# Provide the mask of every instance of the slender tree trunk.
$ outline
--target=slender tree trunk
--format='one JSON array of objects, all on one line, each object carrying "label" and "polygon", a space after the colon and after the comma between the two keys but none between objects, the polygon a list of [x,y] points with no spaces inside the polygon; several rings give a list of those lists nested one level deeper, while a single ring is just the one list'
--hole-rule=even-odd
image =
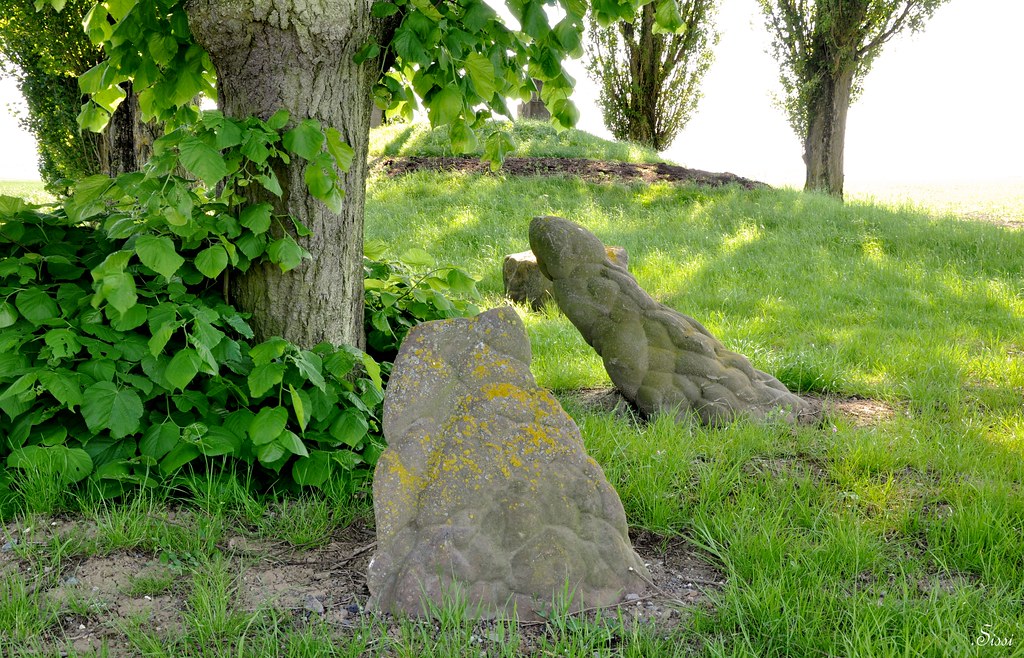
[{"label": "slender tree trunk", "polygon": [[363,227],[371,89],[376,78],[375,61],[354,65],[352,56],[374,35],[375,26],[370,17],[371,0],[190,0],[188,7],[193,34],[210,54],[218,75],[219,106],[231,117],[257,116],[266,119],[281,108],[290,111],[292,123],[308,118],[319,120],[325,127],[335,127],[356,153],[350,170],[344,177],[345,206],[338,215],[308,194],[304,182],[305,162],[296,156],[277,172],[284,192],[280,199],[271,199],[277,213],[292,215],[312,231],[312,237],[296,238],[312,255],[312,260],[285,274],[276,266],[256,266],[233,283],[234,302],[252,314],[252,324],[259,338],[280,336],[307,348],[321,342],[364,346],[362,257]]},{"label": "slender tree trunk", "polygon": [[818,89],[817,95],[811,100],[804,156],[806,167],[805,190],[824,191],[839,198],[843,198],[845,135],[848,109],[850,104],[854,70],[850,68],[823,80]]},{"label": "slender tree trunk", "polygon": [[101,171],[111,176],[138,171],[152,154],[152,146],[159,132],[153,123],[143,123],[136,94],[134,94],[130,83],[125,83],[127,96],[111,117],[110,122],[99,138],[99,155]]}]

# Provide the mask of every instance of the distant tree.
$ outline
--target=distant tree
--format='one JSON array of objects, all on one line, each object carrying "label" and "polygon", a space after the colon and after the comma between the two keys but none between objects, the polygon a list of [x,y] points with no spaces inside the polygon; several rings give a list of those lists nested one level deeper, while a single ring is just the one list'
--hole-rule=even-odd
[{"label": "distant tree", "polygon": [[662,3],[644,4],[633,22],[622,22],[604,27],[592,20],[588,29],[588,61],[586,67],[590,77],[599,85],[599,102],[606,126],[617,139],[634,141],[661,151],[668,147],[688,121],[702,95],[699,88],[703,76],[713,60],[712,47],[717,41],[713,23],[717,6],[716,0],[691,0],[680,3],[679,10],[684,27],[678,33],[666,33],[658,28]]},{"label": "distant tree", "polygon": [[95,4],[95,0],[66,0],[61,12],[37,11],[33,0],[9,0],[0,19],[0,58],[3,62],[3,71],[17,81],[27,106],[27,114],[21,118],[21,125],[35,137],[39,156],[39,173],[52,191],[61,191],[63,181],[78,179],[99,172],[115,175],[137,170],[147,158],[154,137],[153,128],[141,122],[137,101],[126,82],[124,98],[111,106],[115,111],[103,133],[81,132],[77,118],[87,98],[80,89],[78,77],[104,60],[103,51],[92,42],[83,29],[83,19]]},{"label": "distant tree", "polygon": [[0,57],[4,74],[14,78],[27,103],[27,114],[20,118],[21,125],[32,134],[37,143],[40,175],[51,188],[62,179],[75,179],[100,171],[99,137],[91,133],[80,133],[76,118],[84,98],[78,87],[78,76],[102,60],[102,53],[86,36],[81,27],[82,17],[94,3],[87,0],[69,0],[63,12],[36,11],[32,0],[10,0],[0,17]]},{"label": "distant tree", "polygon": [[805,189],[824,191],[841,198],[843,194],[844,170],[843,162],[847,114],[850,103],[859,95],[864,78],[885,43],[902,31],[919,31],[937,8],[948,0],[758,0],[765,15],[768,28],[772,35],[774,53],[781,66],[781,80],[785,95],[783,103],[793,129],[803,139],[806,170]]}]

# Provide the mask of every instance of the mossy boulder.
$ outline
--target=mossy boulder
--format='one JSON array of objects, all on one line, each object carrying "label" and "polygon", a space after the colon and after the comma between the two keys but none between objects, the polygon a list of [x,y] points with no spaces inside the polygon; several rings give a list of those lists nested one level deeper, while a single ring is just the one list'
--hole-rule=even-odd
[{"label": "mossy boulder", "polygon": [[425,614],[424,598],[438,604],[457,594],[483,615],[534,620],[565,592],[570,592],[572,609],[612,606],[626,594],[643,592],[650,577],[645,567],[630,545],[622,504],[597,463],[587,455],[575,424],[549,392],[537,387],[529,369],[530,345],[522,322],[511,308],[498,308],[473,318],[428,322],[414,328],[407,337],[396,360],[385,400],[384,430],[389,445],[375,469],[374,496],[378,549],[369,567],[370,606],[394,613]]},{"label": "mossy boulder", "polygon": [[821,405],[791,393],[778,379],[753,367],[745,357],[729,350],[699,322],[653,300],[626,269],[607,257],[605,247],[597,237],[566,219],[551,216],[534,218],[529,229],[531,247],[543,275],[552,281],[552,293],[560,309],[601,356],[609,376],[620,392],[647,416],[660,412],[675,412],[681,420],[695,415],[704,424],[721,425],[741,415],[760,420],[772,416],[796,422],[820,422]]}]

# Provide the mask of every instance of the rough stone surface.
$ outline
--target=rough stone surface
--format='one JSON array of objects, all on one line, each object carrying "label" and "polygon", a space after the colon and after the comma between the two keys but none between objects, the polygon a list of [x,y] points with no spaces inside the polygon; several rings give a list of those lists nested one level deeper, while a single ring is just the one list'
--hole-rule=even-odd
[{"label": "rough stone surface", "polygon": [[368,569],[369,605],[390,612],[424,615],[424,599],[438,604],[458,591],[482,615],[534,620],[569,588],[574,609],[611,606],[630,593],[643,593],[650,574],[630,545],[622,504],[597,463],[586,454],[577,426],[550,394],[536,385],[529,369],[530,345],[522,323],[512,308],[498,308],[471,319],[454,319],[420,324],[409,333],[396,360],[385,401],[384,430],[389,445],[375,469],[374,496],[378,549]]},{"label": "rough stone surface", "polygon": [[[549,300],[553,300],[551,281],[541,273],[535,256],[532,251],[526,251],[505,256],[502,270],[505,296],[512,301],[527,304],[534,310],[540,310]],[[628,254],[625,248],[620,246],[609,246],[605,248],[608,259],[624,268],[628,268]]]},{"label": "rough stone surface", "polygon": [[761,420],[774,412],[791,421],[818,422],[821,412],[820,405],[789,392],[784,385],[771,375],[754,369],[746,358],[727,349],[698,322],[653,300],[626,270],[609,260],[599,239],[574,223],[558,217],[536,217],[530,225],[530,243],[542,273],[553,281],[553,296],[562,311],[600,355],[614,385],[646,415],[673,410],[680,419],[695,414],[704,424],[721,425],[742,414]]}]

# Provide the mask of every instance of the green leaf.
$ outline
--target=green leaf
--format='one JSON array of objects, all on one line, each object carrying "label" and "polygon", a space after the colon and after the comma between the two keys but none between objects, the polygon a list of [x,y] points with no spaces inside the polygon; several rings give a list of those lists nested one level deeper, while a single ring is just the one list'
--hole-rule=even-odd
[{"label": "green leaf", "polygon": [[148,53],[158,65],[163,66],[169,63],[178,52],[178,41],[170,34],[159,32],[155,32],[150,34],[147,46]]},{"label": "green leaf", "polygon": [[6,328],[12,326],[17,320],[19,316],[14,305],[7,301],[0,302],[0,329]]},{"label": "green leaf", "polygon": [[427,251],[419,247],[413,247],[408,249],[399,256],[399,260],[408,265],[415,268],[432,268],[436,263],[436,259]]},{"label": "green leaf", "polygon": [[527,1],[523,6],[523,14],[521,20],[522,29],[528,35],[537,40],[543,39],[547,34],[550,29],[546,14],[543,8],[543,2],[539,0]]},{"label": "green leaf", "polygon": [[261,365],[269,363],[275,359],[281,357],[289,345],[289,343],[283,339],[278,337],[273,337],[253,347],[249,353],[253,360],[255,365]]},{"label": "green leaf", "polygon": [[276,443],[280,445],[287,451],[295,455],[302,457],[308,456],[308,452],[302,440],[293,432],[286,430],[277,437]]},{"label": "green leaf", "polygon": [[177,329],[181,326],[179,322],[166,322],[154,332],[148,342],[149,351],[154,356],[160,355],[166,345]]},{"label": "green leaf", "polygon": [[296,483],[303,486],[311,486],[320,487],[330,479],[333,469],[330,453],[314,449],[308,456],[299,458],[292,467],[292,476]]},{"label": "green leaf", "polygon": [[282,109],[279,110],[266,121],[267,125],[271,130],[278,131],[286,125],[291,117],[287,110]]},{"label": "green leaf", "polygon": [[186,261],[177,253],[171,239],[165,236],[141,235],[135,243],[135,250],[141,262],[147,267],[162,275],[169,280]]},{"label": "green leaf", "polygon": [[138,430],[143,411],[142,401],[133,390],[119,390],[112,382],[100,382],[90,386],[85,390],[82,405],[82,414],[90,430],[96,433],[107,429],[116,440]]},{"label": "green leaf", "polygon": [[355,153],[353,148],[343,140],[340,131],[330,126],[326,131],[327,147],[328,152],[334,157],[337,164],[340,169],[347,172],[350,168],[354,158]]},{"label": "green leaf", "polygon": [[117,21],[121,21],[135,6],[139,0],[105,0],[104,4],[112,17]]},{"label": "green leaf", "polygon": [[58,371],[39,371],[39,382],[53,397],[70,409],[82,404],[83,400],[82,389],[78,377],[69,371],[62,370]]},{"label": "green leaf", "polygon": [[93,462],[88,453],[79,448],[70,448],[60,445],[45,447],[32,445],[12,450],[6,461],[9,467],[41,472],[52,476],[56,476],[62,484],[69,484],[81,481],[93,471]]},{"label": "green leaf", "polygon": [[478,147],[478,141],[474,132],[467,122],[459,120],[451,125],[449,131],[449,136],[453,152],[457,154],[474,153]]},{"label": "green leaf", "polygon": [[164,476],[168,476],[174,473],[201,454],[198,448],[193,444],[184,442],[180,442],[160,461],[160,471]]},{"label": "green leaf", "polygon": [[435,94],[428,104],[430,122],[432,126],[448,125],[458,118],[463,111],[464,101],[462,94],[454,84],[450,84]]},{"label": "green leaf", "polygon": [[410,17],[416,14],[410,14],[396,32],[392,40],[391,44],[397,54],[403,59],[405,64],[419,63],[424,65],[429,64],[432,58],[427,52],[419,36],[410,24]]},{"label": "green leaf", "polygon": [[303,350],[295,357],[294,361],[301,374],[316,387],[322,390],[326,390],[326,383],[323,377],[322,372],[323,363],[321,358],[316,354],[312,352]]},{"label": "green leaf", "polygon": [[269,465],[276,462],[287,454],[286,450],[279,442],[271,442],[257,446],[255,451],[259,461],[265,465]]},{"label": "green leaf", "polygon": [[361,444],[368,431],[369,426],[367,421],[363,415],[358,411],[350,408],[345,410],[334,422],[331,426],[329,432],[336,440],[352,447],[355,447]]},{"label": "green leaf", "polygon": [[253,444],[259,446],[267,444],[273,441],[284,431],[288,418],[288,410],[283,407],[267,407],[260,410],[251,422],[248,428],[248,434]]},{"label": "green leaf", "polygon": [[294,411],[301,430],[304,432],[308,424],[309,418],[305,410],[305,406],[299,393],[293,385],[289,384],[289,390],[293,408]]},{"label": "green leaf", "polygon": [[496,91],[495,76],[494,68],[490,59],[479,53],[473,52],[466,57],[465,66],[467,72],[475,90],[480,97],[486,101],[489,101]]},{"label": "green leaf", "polygon": [[378,57],[381,51],[380,45],[375,40],[370,40],[353,55],[352,60],[355,64],[362,64],[364,61]]},{"label": "green leaf", "polygon": [[38,378],[38,374],[33,371],[22,375],[12,383],[2,395],[0,395],[0,400],[3,400],[16,397],[32,388]]},{"label": "green leaf", "polygon": [[112,114],[126,97],[126,91],[119,86],[114,85],[99,91],[91,95],[91,100],[107,112]]},{"label": "green leaf", "polygon": [[198,253],[195,258],[194,265],[202,274],[208,278],[213,279],[217,278],[224,270],[227,266],[228,262],[228,254],[221,244],[216,244]]},{"label": "green leaf", "polygon": [[657,6],[655,16],[657,27],[666,32],[674,33],[680,30],[684,25],[676,0],[657,0]]},{"label": "green leaf", "polygon": [[33,287],[19,292],[15,299],[15,304],[19,312],[35,326],[39,326],[58,317],[60,312],[57,304],[43,289]]},{"label": "green leaf", "polygon": [[134,279],[130,274],[121,273],[104,276],[100,284],[98,296],[100,300],[105,299],[120,312],[124,313],[137,303],[137,293]]},{"label": "green leaf", "polygon": [[99,133],[103,131],[110,119],[111,114],[90,100],[83,104],[80,112],[77,118],[77,122],[81,129],[92,132]]},{"label": "green leaf", "polygon": [[205,183],[208,188],[212,188],[223,178],[227,175],[229,171],[226,162],[219,152],[206,144],[197,137],[191,135],[184,138],[179,145],[179,155],[180,161],[185,168]]},{"label": "green leaf", "polygon": [[497,171],[500,167],[504,160],[506,155],[515,149],[515,143],[513,139],[509,134],[499,130],[491,133],[486,142],[483,155],[481,161],[490,163],[490,167],[492,171]]},{"label": "green leaf", "polygon": [[361,359],[366,372],[377,389],[382,390],[383,386],[380,366],[369,354],[363,353]]},{"label": "green leaf", "polygon": [[282,382],[286,368],[285,364],[275,362],[255,366],[247,378],[250,395],[254,398],[259,398],[263,396],[272,388]]},{"label": "green leaf", "polygon": [[175,423],[168,421],[158,425],[152,425],[147,429],[139,443],[139,449],[141,454],[158,460],[168,453],[177,445],[181,438],[180,429]]},{"label": "green leaf", "polygon": [[307,160],[311,160],[321,152],[325,137],[324,133],[319,122],[312,119],[305,119],[296,126],[284,134],[282,139],[284,147],[289,151],[298,155]]},{"label": "green leaf", "polygon": [[377,18],[384,18],[393,15],[399,11],[399,7],[396,5],[390,2],[379,0],[373,4],[371,8],[371,14]]},{"label": "green leaf", "polygon": [[304,171],[304,180],[310,193],[316,198],[324,201],[334,187],[333,177],[321,167],[316,164],[311,163]]},{"label": "green leaf", "polygon": [[241,438],[225,427],[217,426],[209,428],[208,432],[196,443],[202,453],[207,456],[236,455],[240,452],[242,443]]},{"label": "green leaf", "polygon": [[267,231],[271,225],[271,220],[272,206],[267,203],[262,203],[247,206],[242,210],[239,216],[239,223],[248,228],[257,234],[261,234]]},{"label": "green leaf", "polygon": [[306,253],[295,241],[291,236],[286,236],[271,243],[267,249],[267,254],[271,261],[279,265],[283,273],[293,269],[299,265],[303,257]]},{"label": "green leaf", "polygon": [[185,348],[176,353],[165,369],[164,376],[173,389],[184,390],[197,374],[203,360],[195,349]]},{"label": "green leaf", "polygon": [[75,356],[81,348],[80,344],[75,333],[68,329],[54,329],[47,332],[43,338],[46,345],[50,347],[52,356],[57,359],[68,358]]}]

